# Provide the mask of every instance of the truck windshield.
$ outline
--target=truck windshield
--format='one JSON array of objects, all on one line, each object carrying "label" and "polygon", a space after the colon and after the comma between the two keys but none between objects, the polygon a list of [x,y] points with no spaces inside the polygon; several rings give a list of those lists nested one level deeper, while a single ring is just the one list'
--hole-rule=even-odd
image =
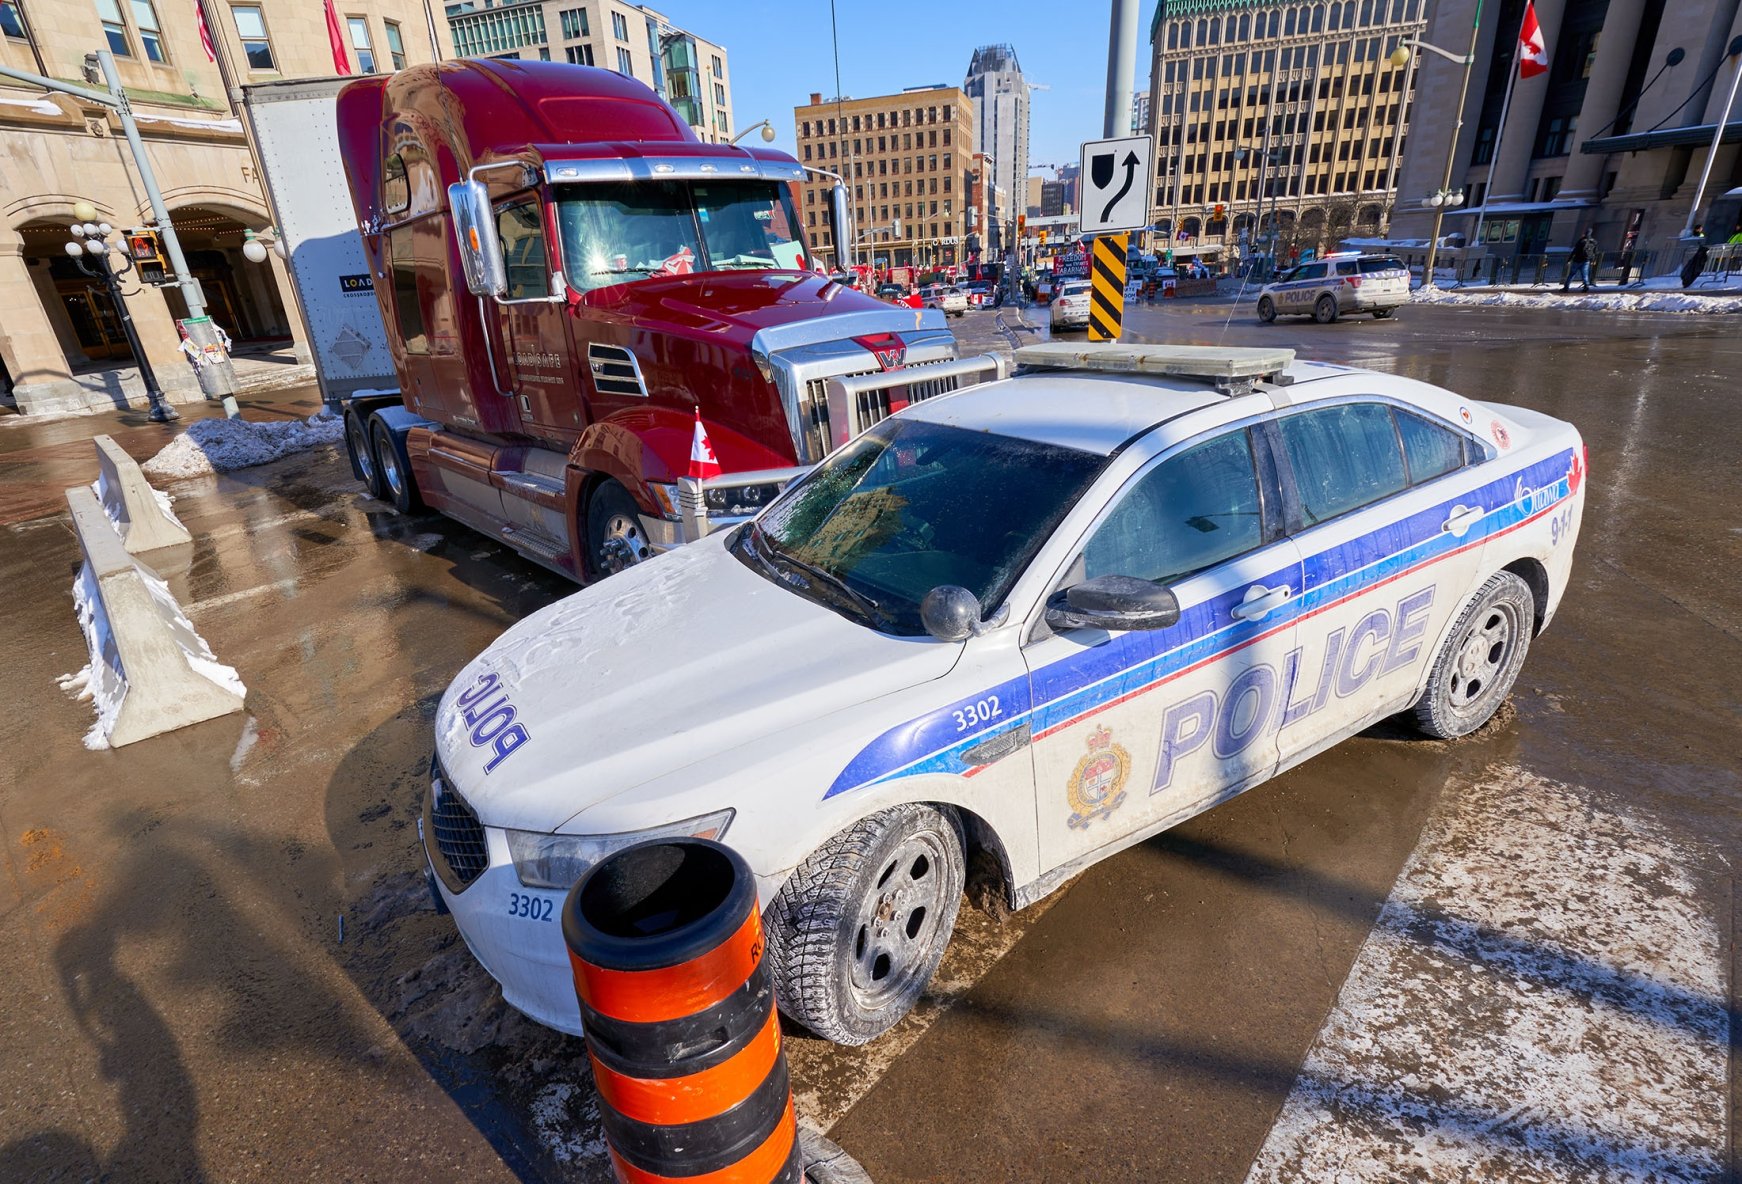
[{"label": "truck windshield", "polygon": [[782,183],[762,181],[641,181],[560,187],[556,193],[565,275],[570,286],[581,291],[663,275],[738,269],[805,270],[806,252],[788,190]]},{"label": "truck windshield", "polygon": [[1104,467],[1107,458],[1091,452],[897,417],[880,423],[830,457],[774,504],[733,542],[735,554],[753,569],[880,631],[912,637],[924,633],[918,606],[928,591],[942,584],[956,584],[974,593],[987,613],[994,611],[1052,530]]}]

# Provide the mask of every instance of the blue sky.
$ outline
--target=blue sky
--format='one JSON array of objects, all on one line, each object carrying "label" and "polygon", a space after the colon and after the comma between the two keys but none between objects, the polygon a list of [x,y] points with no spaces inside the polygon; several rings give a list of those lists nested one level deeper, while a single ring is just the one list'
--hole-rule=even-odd
[{"label": "blue sky", "polygon": [[[1051,87],[1032,96],[1030,160],[1041,165],[1075,162],[1081,141],[1101,137],[1110,10],[1105,0],[836,0],[840,44],[841,91],[854,98],[893,93],[906,87],[932,84],[961,85],[975,47],[999,41],[1013,45],[1027,79]],[[734,115],[740,129],[767,117],[780,135],[774,145],[790,152],[794,149],[793,107],[806,103],[811,92],[836,94],[828,0],[657,0],[651,5],[677,25],[728,48]],[[1148,77],[1147,33],[1157,0],[1144,0],[1141,9],[1135,82],[1141,88]]]}]

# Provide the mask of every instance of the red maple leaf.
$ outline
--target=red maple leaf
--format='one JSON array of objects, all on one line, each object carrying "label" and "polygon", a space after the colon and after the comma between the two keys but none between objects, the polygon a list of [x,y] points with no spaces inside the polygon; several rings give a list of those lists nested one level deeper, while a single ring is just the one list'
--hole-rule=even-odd
[{"label": "red maple leaf", "polygon": [[1576,494],[1586,474],[1586,468],[1582,450],[1574,450],[1568,477],[1569,494]]}]

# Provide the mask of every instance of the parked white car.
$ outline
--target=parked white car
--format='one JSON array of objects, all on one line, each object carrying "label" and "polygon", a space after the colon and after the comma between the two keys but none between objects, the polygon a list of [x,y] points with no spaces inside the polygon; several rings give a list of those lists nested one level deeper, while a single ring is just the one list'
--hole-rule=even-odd
[{"label": "parked white car", "polygon": [[1089,280],[1068,280],[1062,284],[1051,305],[1050,322],[1054,330],[1087,327],[1090,315],[1091,285]]},{"label": "parked white car", "polygon": [[756,872],[777,999],[788,1016],[834,1042],[863,1043],[892,1026],[918,999],[949,941],[970,865],[1016,908],[1042,898],[1078,871],[1260,783],[1385,717],[1407,711],[1428,736],[1455,738],[1482,726],[1508,696],[1534,636],[1550,623],[1566,588],[1584,502],[1585,447],[1571,424],[1387,374],[1292,360],[1292,351],[1048,344],[1017,351],[1020,375],[915,402],[838,449],[754,519],[592,585],[516,624],[457,676],[437,709],[433,774],[421,828],[438,895],[509,1002],[539,1022],[573,1033],[581,1026],[558,916],[568,887],[605,854],[650,837],[707,834],[733,846]]},{"label": "parked white car", "polygon": [[922,291],[922,302],[924,307],[938,309],[950,316],[960,317],[969,309],[969,301],[967,295],[952,285],[931,285]]}]

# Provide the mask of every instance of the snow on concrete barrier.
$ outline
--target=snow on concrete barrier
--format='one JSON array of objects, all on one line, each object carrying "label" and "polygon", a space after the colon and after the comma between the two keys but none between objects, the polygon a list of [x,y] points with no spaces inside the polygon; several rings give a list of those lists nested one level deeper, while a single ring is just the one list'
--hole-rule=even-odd
[{"label": "snow on concrete barrier", "polygon": [[191,542],[191,535],[171,510],[168,498],[148,484],[138,463],[107,435],[97,435],[95,444],[99,465],[99,476],[93,490],[122,539],[127,552],[136,555],[166,547]]},{"label": "snow on concrete barrier", "polygon": [[66,492],[85,562],[74,586],[75,603],[92,659],[83,676],[83,690],[95,701],[99,719],[86,739],[86,747],[120,746],[242,710],[246,691],[233,668],[219,664],[179,607],[164,581],[130,555],[92,490],[79,486]]},{"label": "snow on concrete barrier", "polygon": [[1425,287],[1414,290],[1411,299],[1416,304],[1452,304],[1630,313],[1725,314],[1742,313],[1742,297],[1664,291],[1603,289],[1564,295],[1557,289],[1541,289],[1527,292],[1471,287],[1451,290]]}]

